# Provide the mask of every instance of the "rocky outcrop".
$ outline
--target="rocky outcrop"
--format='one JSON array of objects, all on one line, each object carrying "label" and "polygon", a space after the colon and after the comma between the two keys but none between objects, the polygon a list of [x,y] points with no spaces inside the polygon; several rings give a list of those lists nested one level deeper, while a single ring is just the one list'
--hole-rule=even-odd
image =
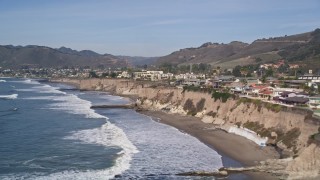
[{"label": "rocky outcrop", "polygon": [[183,115],[193,115],[202,118],[203,123],[211,123],[222,128],[233,126],[242,126],[254,131],[262,137],[269,136],[269,144],[277,146],[283,150],[284,159],[264,162],[257,167],[259,170],[277,174],[281,174],[281,178],[298,179],[302,179],[311,178],[319,176],[320,162],[320,146],[315,142],[310,141],[310,137],[318,132],[320,121],[312,116],[312,111],[289,107],[283,107],[279,105],[274,105],[255,100],[250,100],[235,98],[230,98],[226,101],[218,99],[215,100],[210,93],[202,92],[189,92],[182,89],[171,87],[157,86],[154,84],[126,80],[106,79],[91,79],[89,80],[72,80],[70,82],[79,84],[80,89],[89,90],[100,90],[112,92],[119,95],[132,95],[136,96],[138,105],[147,109],[162,110],[171,113],[177,113]]}]

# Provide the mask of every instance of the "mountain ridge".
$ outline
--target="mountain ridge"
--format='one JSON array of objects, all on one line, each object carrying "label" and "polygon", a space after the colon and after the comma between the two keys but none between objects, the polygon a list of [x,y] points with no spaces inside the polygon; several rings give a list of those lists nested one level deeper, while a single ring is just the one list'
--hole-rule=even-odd
[{"label": "mountain ridge", "polygon": [[[262,62],[270,62],[281,59],[286,59],[289,61],[293,61],[293,56],[300,57],[299,61],[314,61],[313,58],[319,59],[320,52],[316,51],[320,45],[320,29],[316,29],[316,30],[309,32],[286,36],[257,39],[250,44],[239,41],[233,41],[228,44],[207,42],[198,47],[181,49],[170,54],[159,58],[156,62],[157,65],[168,63],[178,65],[194,64],[205,63],[226,68],[231,68],[240,65],[257,64],[256,59],[260,58]],[[308,49],[312,49],[316,52],[311,56]]]},{"label": "mountain ridge", "polygon": [[53,48],[44,46],[32,45],[22,46],[4,45],[0,45],[0,66],[5,67],[11,68],[30,67],[44,67],[48,68],[53,67],[53,68],[66,67],[94,67],[94,68],[103,66],[108,67],[124,67],[128,65],[127,61],[120,59],[115,56],[108,54],[104,54],[102,55],[90,50],[77,51],[70,48],[63,47],[59,48]]},{"label": "mountain ridge", "polygon": [[248,65],[274,62],[278,60],[283,59],[288,61],[302,64],[306,66],[320,68],[320,29],[313,30],[315,31],[286,36],[257,39],[250,44],[239,41],[233,41],[227,44],[209,42],[205,43],[198,47],[186,48],[175,51],[168,55],[160,57],[123,56],[117,56],[109,54],[100,54],[90,50],[84,50],[78,51],[63,46],[59,48],[54,48],[36,45],[19,46],[7,45],[0,45],[0,67],[10,68],[33,67],[51,67],[55,68],[68,67],[84,67],[99,68],[143,66],[156,65],[160,66],[161,64],[168,63],[175,65],[183,65],[204,63],[209,64],[223,68],[232,68],[238,65]]}]

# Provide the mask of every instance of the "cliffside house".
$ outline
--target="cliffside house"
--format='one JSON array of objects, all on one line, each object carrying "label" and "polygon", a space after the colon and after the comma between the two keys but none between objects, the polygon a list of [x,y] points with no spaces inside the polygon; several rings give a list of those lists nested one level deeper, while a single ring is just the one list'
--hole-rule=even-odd
[{"label": "cliffside house", "polygon": [[185,79],[183,83],[181,84],[186,85],[191,86],[189,85],[197,86],[204,85],[206,82],[206,80],[196,79]]},{"label": "cliffside house", "polygon": [[315,96],[317,97],[309,97],[309,101],[308,104],[310,108],[315,109],[320,109],[320,96]]},{"label": "cliffside house", "polygon": [[206,78],[205,74],[196,74],[190,73],[187,73],[183,74],[179,74],[174,76],[175,79],[186,79],[184,80],[189,79],[204,79]]},{"label": "cliffside house", "polygon": [[131,78],[132,76],[132,74],[130,73],[127,72],[129,71],[122,71],[122,72],[118,74],[117,78]]},{"label": "cliffside house", "polygon": [[304,80],[312,82],[319,83],[320,81],[320,75],[306,74],[301,76],[300,77],[299,75],[298,80]]},{"label": "cliffside house", "polygon": [[143,80],[158,81],[164,79],[168,79],[169,77],[169,79],[173,77],[173,74],[170,73],[164,74],[163,71],[143,71],[141,72],[136,72],[132,73],[134,74],[134,79],[137,80]]},{"label": "cliffside house", "polygon": [[285,103],[285,104],[296,105],[305,105],[309,100],[308,98],[295,96],[296,97],[292,97],[282,98],[284,99],[280,98],[279,97],[279,101]]},{"label": "cliffside house", "polygon": [[307,80],[304,80],[300,79],[298,80],[285,80],[284,83],[287,87],[292,88],[300,89],[301,87],[302,86],[307,83]]}]

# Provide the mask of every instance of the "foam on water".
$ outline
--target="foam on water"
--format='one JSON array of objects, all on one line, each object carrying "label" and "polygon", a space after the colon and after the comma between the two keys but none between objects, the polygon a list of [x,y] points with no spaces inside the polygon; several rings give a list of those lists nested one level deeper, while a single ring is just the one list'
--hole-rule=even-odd
[{"label": "foam on water", "polygon": [[0,99],[7,99],[8,100],[17,99],[18,95],[19,94],[13,94],[9,95],[0,95]]},{"label": "foam on water", "polygon": [[115,175],[123,173],[126,170],[130,168],[130,164],[133,154],[137,153],[138,151],[134,145],[127,139],[123,131],[116,126],[110,123],[105,123],[102,127],[94,129],[86,130],[75,132],[70,136],[66,137],[66,139],[76,140],[80,140],[86,143],[98,144],[110,147],[115,146],[120,147],[124,150],[117,154],[120,156],[116,159],[115,165],[105,170],[99,170],[82,172],[74,171],[67,171],[59,173],[51,174],[50,176],[35,178],[38,179],[112,179]]},{"label": "foam on water", "polygon": [[0,79],[0,82],[6,82],[6,80],[4,80]]},{"label": "foam on water", "polygon": [[27,89],[16,89],[16,91],[29,92],[45,93],[61,94],[68,94],[64,92],[59,90],[59,88],[53,87],[49,85],[38,85],[40,86],[35,86],[31,88]]},{"label": "foam on water", "polygon": [[150,175],[154,175],[157,177],[167,179],[178,178],[174,175],[181,172],[198,171],[214,171],[222,167],[221,155],[204,144],[194,137],[188,134],[182,133],[177,129],[167,125],[159,123],[150,119],[150,117],[141,115],[130,110],[128,110],[126,114],[125,112],[120,115],[119,116],[115,109],[113,113],[118,117],[112,117],[112,119],[116,118],[115,121],[116,125],[123,129],[132,143],[140,149],[144,149],[139,153],[135,154],[132,159],[130,169],[123,173],[122,176],[126,179],[143,179]]},{"label": "foam on water", "polygon": [[10,81],[11,82],[19,83],[30,84],[35,84],[33,85],[38,84],[42,84],[40,83],[36,80],[30,79],[20,79],[22,80],[18,80]]},{"label": "foam on water", "polygon": [[[103,170],[95,170],[83,172],[75,171],[66,171],[52,174],[48,176],[40,176],[38,175],[30,177],[32,179],[109,179],[114,177],[115,175],[120,174],[126,170],[129,169],[131,160],[133,155],[138,152],[137,148],[130,142],[123,131],[119,128],[110,122],[106,121],[107,122],[103,126],[98,128],[78,131],[74,132],[69,136],[65,137],[65,139],[74,140],[79,140],[85,143],[97,144],[102,145],[108,147],[118,147],[122,148],[121,154],[119,156],[116,160],[115,165],[107,169]],[[81,99],[73,94],[67,94],[61,91],[54,87],[48,85],[36,86],[32,88],[42,92],[47,92],[61,94],[58,96],[53,96],[31,97],[25,99],[44,99],[56,101],[54,103],[50,104],[47,108],[55,110],[64,111],[69,113],[76,114],[84,115],[88,118],[101,118],[107,120],[108,118],[99,114],[95,113],[95,111],[91,109],[91,102]]]},{"label": "foam on water", "polygon": [[22,81],[22,83],[31,84],[42,84],[38,82],[38,81],[30,79],[25,79],[27,80]]},{"label": "foam on water", "polygon": [[[114,121],[114,117],[110,118],[109,122],[107,116],[111,117],[109,114],[103,115],[97,113],[89,107],[93,104],[89,101],[81,99],[77,96],[84,93],[70,94],[61,91],[57,88],[48,85],[44,85],[31,81],[19,81],[33,85],[30,89],[23,89],[39,93],[54,93],[53,95],[49,94],[42,94],[41,96],[27,97],[23,99],[38,100],[52,100],[51,104],[46,105],[42,108],[48,109],[67,112],[67,113],[76,114],[90,118],[98,118],[107,121],[101,127],[71,132],[71,134],[65,137],[66,140],[75,140],[87,144],[96,144],[111,148],[120,148],[123,150],[118,153],[114,165],[108,169],[98,170],[68,170],[51,174],[47,174],[39,172],[35,173],[25,173],[10,175],[1,178],[8,179],[110,179],[119,174],[128,179],[144,178],[146,174],[151,174],[160,175],[167,172],[171,174],[195,170],[215,170],[222,166],[221,156],[211,149],[190,135],[184,134],[172,127],[155,122],[146,117],[133,112],[127,114],[121,110],[120,117]],[[32,159],[21,163],[36,168],[40,168]],[[98,96],[111,100],[120,100],[120,98],[107,95]],[[138,148],[144,150],[139,153]],[[45,157],[48,158],[56,158],[54,157]]]}]

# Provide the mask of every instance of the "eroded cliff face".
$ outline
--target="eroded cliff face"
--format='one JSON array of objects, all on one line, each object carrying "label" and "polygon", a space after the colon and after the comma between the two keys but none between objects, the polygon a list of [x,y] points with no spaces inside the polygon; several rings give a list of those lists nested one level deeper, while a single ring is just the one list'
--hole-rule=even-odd
[{"label": "eroded cliff face", "polygon": [[274,108],[258,101],[253,102],[247,101],[242,101],[237,98],[230,98],[224,102],[220,99],[214,100],[211,94],[199,92],[185,92],[181,89],[166,87],[155,87],[151,84],[124,80],[96,79],[88,80],[74,80],[73,83],[78,83],[81,89],[110,91],[120,95],[133,95],[137,97],[137,104],[147,109],[162,110],[172,113],[178,113],[184,115],[194,115],[201,118],[204,123],[211,123],[223,128],[223,127],[236,125],[243,126],[255,131],[262,136],[268,136],[270,140],[269,143],[276,145],[285,151],[286,156],[292,156],[285,160],[274,160],[270,161],[273,167],[278,167],[273,170],[273,173],[283,173],[285,178],[294,179],[303,179],[320,176],[320,146],[314,143],[310,143],[309,139],[311,135],[318,133],[320,121],[312,117],[312,113],[310,111],[287,107],[278,107]]}]

